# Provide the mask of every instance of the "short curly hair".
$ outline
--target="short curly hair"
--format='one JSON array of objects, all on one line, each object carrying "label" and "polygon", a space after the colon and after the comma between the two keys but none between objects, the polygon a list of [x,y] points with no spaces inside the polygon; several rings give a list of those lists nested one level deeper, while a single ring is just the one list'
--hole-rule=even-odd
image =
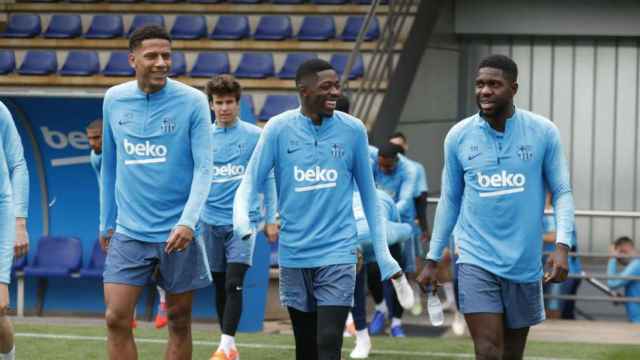
[{"label": "short curly hair", "polygon": [[213,96],[226,96],[231,95],[235,97],[238,102],[241,96],[242,90],[240,84],[234,76],[228,74],[224,74],[215,76],[206,83],[205,88],[205,92],[208,98],[209,102],[213,102]]},{"label": "short curly hair", "polygon": [[132,52],[140,46],[144,40],[153,39],[163,39],[171,42],[171,38],[168,32],[163,27],[156,25],[148,25],[139,28],[134,31],[131,35],[129,39],[129,50]]},{"label": "short curly hair", "polygon": [[504,55],[494,54],[495,55],[490,55],[482,59],[478,66],[478,70],[482,68],[492,68],[502,70],[504,75],[509,76],[513,81],[517,81],[518,74],[518,70],[517,65],[512,59]]}]

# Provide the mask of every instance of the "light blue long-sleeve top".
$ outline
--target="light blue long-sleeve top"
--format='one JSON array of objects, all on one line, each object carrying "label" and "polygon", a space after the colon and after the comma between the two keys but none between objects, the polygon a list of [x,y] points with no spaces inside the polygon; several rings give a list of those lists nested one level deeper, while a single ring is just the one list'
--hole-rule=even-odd
[{"label": "light blue long-sleeve top", "polygon": [[[355,182],[361,194],[365,214],[368,220],[379,219],[378,200],[370,167],[366,129],[359,119],[338,111],[317,125],[298,108],[283,113],[269,120],[254,151],[244,177],[236,194],[234,205],[234,228],[237,235],[243,238],[251,233],[249,213],[251,205],[250,199],[273,168],[275,174],[281,225],[279,246],[280,266],[294,268],[308,268],[339,264],[352,264],[356,262],[356,228],[352,210],[352,197]],[[387,279],[401,269],[388,251],[384,224],[377,221],[370,221],[376,256],[383,278]]]},{"label": "light blue long-sleeve top", "polygon": [[[378,197],[378,204],[381,216],[380,221],[385,223],[387,239],[387,244],[390,246],[398,243],[402,243],[411,238],[412,232],[412,226],[401,221],[398,211],[393,199],[383,191],[378,189],[377,191]],[[359,192],[354,192],[353,201],[353,211],[356,222],[358,241],[363,250],[364,262],[369,263],[375,261],[375,256],[373,251],[371,235],[368,223],[362,207],[360,196]]]},{"label": "light blue long-sleeve top", "polygon": [[0,215],[0,282],[6,284],[10,283],[10,274],[14,251],[16,217],[27,218],[28,214],[29,190],[29,177],[21,140],[11,114],[5,105],[0,101],[0,174],[0,212],[5,213]]},{"label": "light blue long-sleeve top", "polygon": [[386,192],[395,202],[401,217],[402,221],[409,223],[413,223],[415,219],[415,206],[414,199],[417,178],[416,169],[405,156],[400,155],[395,169],[391,173],[387,174],[381,169],[377,160],[372,164],[372,169],[376,186]]},{"label": "light blue long-sleeve top", "polygon": [[100,188],[100,180],[101,182],[100,175],[101,164],[102,158],[102,154],[96,154],[94,150],[91,150],[90,155],[90,164],[96,175],[96,177],[98,181],[98,185]]},{"label": "light blue long-sleeve top", "polygon": [[496,275],[518,282],[531,282],[539,280],[543,273],[541,261],[542,218],[546,186],[552,194],[557,223],[557,242],[571,247],[574,229],[574,208],[568,170],[564,156],[557,127],[546,118],[524,110],[515,109],[513,116],[507,120],[504,133],[497,132],[478,114],[461,121],[450,130],[445,139],[441,197],[437,209],[431,243],[427,258],[438,261],[448,243],[452,230],[457,223],[455,237],[460,250],[459,262],[476,265]]},{"label": "light blue long-sleeve top", "polygon": [[[611,279],[606,282],[608,286],[613,289],[620,288],[624,288],[624,296],[629,297],[640,297],[640,281],[620,279]],[[611,258],[608,263],[607,274],[610,275],[633,276],[640,276],[640,259],[634,259],[620,272],[617,271],[617,262],[615,258]],[[640,303],[635,303],[627,302],[625,304],[628,320],[634,323],[640,323]]]},{"label": "light blue long-sleeve top", "polygon": [[[262,130],[256,126],[238,119],[231,127],[226,128],[217,126],[215,122],[212,128],[212,136],[213,158],[211,186],[208,197],[201,215],[201,220],[210,225],[232,225],[233,202],[235,194],[245,173],[245,170],[260,136]],[[274,176],[269,176],[261,191],[264,195],[264,200],[266,211],[266,224],[274,224],[276,219],[276,193]],[[250,211],[250,218],[252,222],[258,223],[261,217],[259,200],[257,196],[252,201],[253,205]]]},{"label": "light blue long-sleeve top", "polygon": [[110,228],[139,241],[154,242],[165,242],[174,227],[180,224],[194,230],[209,191],[211,162],[210,112],[206,96],[198,90],[176,81],[169,79],[160,91],[148,94],[139,89],[135,80],[110,88],[105,95],[103,106],[103,141],[101,175],[100,229],[103,234]]}]

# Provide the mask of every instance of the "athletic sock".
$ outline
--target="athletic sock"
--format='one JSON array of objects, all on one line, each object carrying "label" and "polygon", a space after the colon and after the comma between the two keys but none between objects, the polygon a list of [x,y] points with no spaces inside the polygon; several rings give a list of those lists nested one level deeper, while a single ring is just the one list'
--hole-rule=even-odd
[{"label": "athletic sock", "polygon": [[452,306],[455,302],[455,296],[453,282],[447,282],[443,284],[444,292],[445,290],[446,303],[451,305],[448,306]]},{"label": "athletic sock", "polygon": [[384,314],[385,316],[386,317],[388,313],[388,308],[385,300],[384,300],[378,304],[375,305],[376,312],[377,311],[378,311]]},{"label": "athletic sock", "polygon": [[365,328],[365,329],[356,331],[356,342],[359,343],[370,342],[370,337],[368,331],[369,330]]},{"label": "athletic sock", "polygon": [[11,351],[7,353],[1,354],[0,355],[1,356],[3,360],[15,360],[15,346],[14,346]]},{"label": "athletic sock", "polygon": [[402,320],[399,318],[393,317],[391,322],[391,326],[392,328],[397,326],[401,326],[402,324]]},{"label": "athletic sock", "polygon": [[162,288],[159,286],[157,286],[157,290],[159,297],[159,302],[161,303],[165,303],[166,295],[166,291]]},{"label": "athletic sock", "polygon": [[353,323],[354,321],[353,317],[351,313],[352,312],[349,312],[346,322],[347,327],[348,325]]},{"label": "athletic sock", "polygon": [[218,349],[221,350],[226,354],[228,354],[230,350],[234,348],[235,346],[235,338],[232,336],[224,334],[222,334],[221,337],[219,347]]}]

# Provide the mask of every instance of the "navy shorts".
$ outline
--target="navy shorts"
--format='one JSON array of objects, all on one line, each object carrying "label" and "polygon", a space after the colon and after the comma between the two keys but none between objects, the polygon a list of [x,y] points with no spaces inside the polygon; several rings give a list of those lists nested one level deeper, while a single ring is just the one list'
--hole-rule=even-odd
[{"label": "navy shorts", "polygon": [[[103,283],[116,283],[137,286],[144,286],[155,281],[170,294],[178,294],[209,286],[212,280],[202,238],[198,236],[181,252],[175,251],[168,255],[164,250],[166,242],[158,243],[135,240],[121,233],[115,233],[112,237],[108,248],[103,277]],[[157,268],[157,279],[153,278]]]},{"label": "navy shorts", "polygon": [[526,283],[518,283],[495,275],[477,266],[463,263],[457,265],[458,291],[460,311],[464,314],[483,313],[497,313],[504,314],[506,324],[508,328],[515,329],[533,326],[545,320],[544,306],[541,281]]},{"label": "navy shorts", "polygon": [[283,306],[290,307],[303,312],[315,312],[318,306],[339,306],[352,307],[353,305],[356,274],[356,264],[341,264],[310,268],[292,268],[280,267],[280,298]]},{"label": "navy shorts", "polygon": [[227,267],[227,263],[240,263],[252,266],[252,259],[254,251],[256,236],[256,227],[253,226],[254,231],[252,232],[251,239],[241,239],[233,235],[233,225],[223,225],[219,226],[200,223],[203,235],[207,257],[212,272],[226,272]]}]

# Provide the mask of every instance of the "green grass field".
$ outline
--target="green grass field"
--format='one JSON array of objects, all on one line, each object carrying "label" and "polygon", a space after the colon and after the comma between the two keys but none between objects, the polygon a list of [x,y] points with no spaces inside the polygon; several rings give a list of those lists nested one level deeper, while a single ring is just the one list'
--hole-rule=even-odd
[{"label": "green grass field", "polygon": [[[56,359],[75,360],[106,359],[105,330],[103,326],[80,326],[16,324],[16,333],[17,359]],[[415,359],[422,358],[447,359],[472,358],[472,345],[470,339],[436,338],[418,338],[392,339],[388,337],[373,337],[373,351],[369,359]],[[526,358],[551,359],[596,359],[635,360],[640,359],[640,346],[623,345],[537,342],[531,341],[526,352]],[[285,335],[253,334],[238,334],[237,338],[242,360],[294,359],[293,337]],[[141,328],[135,330],[140,359],[162,359],[167,334],[166,329],[160,330]],[[194,333],[194,344],[193,359],[208,359],[220,334],[196,329]],[[348,359],[349,352],[353,347],[353,340],[345,338],[343,359]]]}]

